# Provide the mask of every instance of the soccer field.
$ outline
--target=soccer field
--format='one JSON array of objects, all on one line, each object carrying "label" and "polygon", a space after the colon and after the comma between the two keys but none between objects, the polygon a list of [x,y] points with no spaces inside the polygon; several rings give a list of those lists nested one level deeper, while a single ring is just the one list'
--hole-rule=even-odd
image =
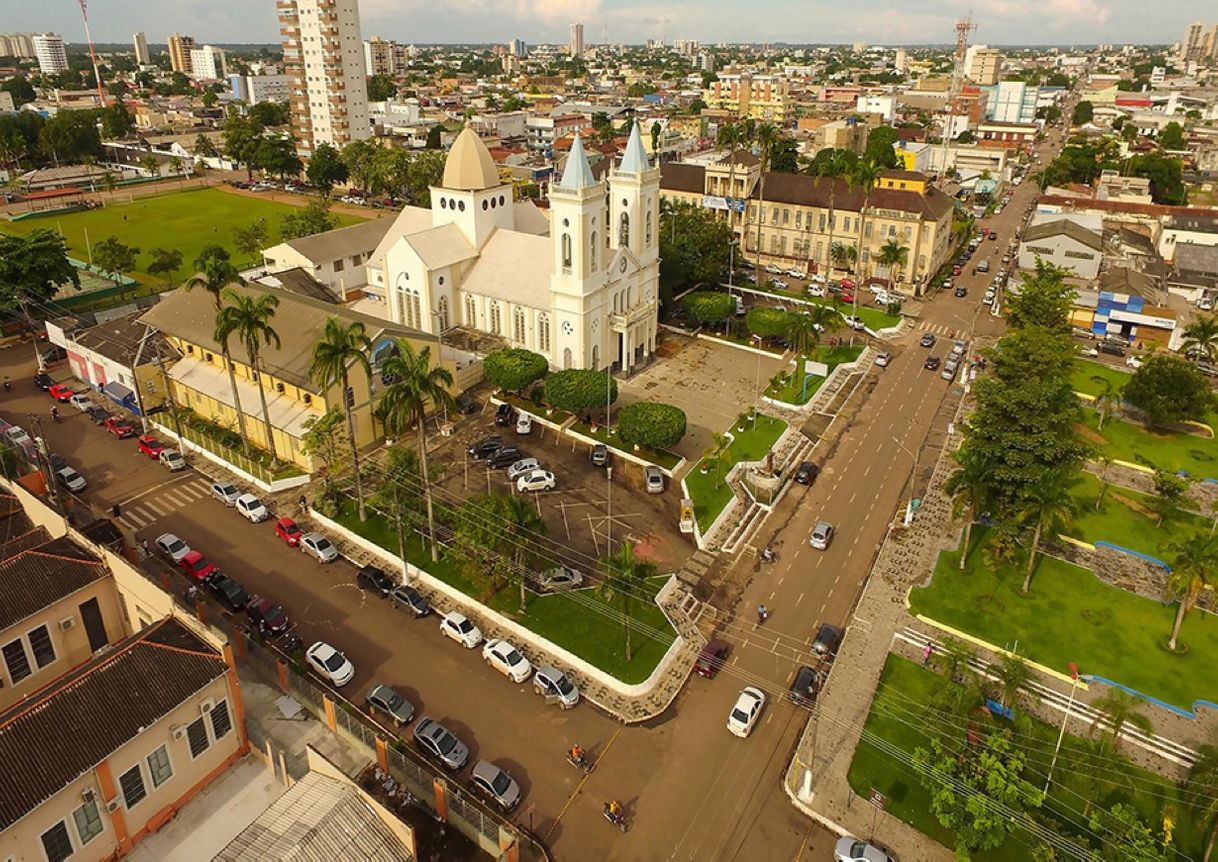
[{"label": "soccer field", "polygon": [[[176,276],[181,279],[191,271],[193,262],[203,247],[214,243],[229,249],[238,268],[246,268],[254,262],[237,252],[233,245],[232,229],[245,226],[260,218],[265,218],[268,226],[268,246],[279,242],[281,219],[298,208],[290,204],[225,192],[214,188],[184,190],[156,196],[135,199],[130,203],[111,203],[100,209],[14,222],[0,221],[0,230],[26,235],[38,228],[57,230],[66,237],[73,257],[88,261],[85,231],[92,246],[112,235],[125,243],[139,248],[136,273],[129,274],[143,282],[156,281],[141,270],[151,261],[150,250],[158,247],[183,252],[183,268]],[[340,226],[356,223],[360,219],[335,213]]]}]

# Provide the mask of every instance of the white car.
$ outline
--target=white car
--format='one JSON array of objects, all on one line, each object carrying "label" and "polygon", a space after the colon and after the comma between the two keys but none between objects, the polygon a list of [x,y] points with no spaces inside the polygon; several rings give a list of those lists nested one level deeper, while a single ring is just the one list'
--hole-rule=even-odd
[{"label": "white car", "polygon": [[576,589],[582,585],[584,578],[581,573],[565,565],[560,565],[539,575],[537,581],[538,590],[547,591],[558,591]]},{"label": "white car", "polygon": [[880,352],[875,359],[875,365],[882,367],[887,367],[891,360],[891,353],[887,352]]},{"label": "white car", "polygon": [[783,269],[773,264],[771,264],[764,267],[765,272],[775,275],[780,275],[783,273]]},{"label": "white car", "polygon": [[235,506],[236,502],[242,493],[230,482],[216,481],[211,484],[211,492],[213,496],[225,505],[229,507]]},{"label": "white car", "polygon": [[892,857],[876,846],[868,842],[864,842],[852,836],[844,836],[836,842],[833,859],[837,862],[893,862]]},{"label": "white car", "polygon": [[95,406],[88,396],[83,394],[74,394],[69,399],[68,403],[80,412],[86,412]]},{"label": "white car", "polygon": [[517,479],[517,490],[521,492],[551,490],[555,488],[556,481],[553,473],[539,468]]},{"label": "white car", "polygon": [[1086,357],[1098,357],[1099,353],[1098,349],[1093,346],[1081,345],[1078,350],[1080,355]]},{"label": "white car", "polygon": [[865,329],[865,325],[862,319],[851,315],[844,317],[846,325],[852,329],[859,331]]},{"label": "white car", "polygon": [[4,433],[9,442],[17,446],[25,447],[32,444],[32,440],[24,430],[18,426],[10,426]]},{"label": "white car", "polygon": [[761,690],[755,687],[750,686],[743,689],[729,715],[727,723],[727,728],[732,734],[742,738],[747,738],[756,724],[766,701],[766,696]]},{"label": "white car", "polygon": [[441,633],[459,643],[468,649],[472,649],[482,642],[483,636],[477,626],[461,613],[453,611],[441,618],[440,623]]},{"label": "white car", "polygon": [[868,290],[872,293],[878,295],[886,293],[886,288],[882,285],[872,283],[874,284],[868,285]]},{"label": "white car", "polygon": [[784,290],[788,289],[790,286],[788,282],[781,278],[775,278],[771,280],[772,286],[777,289]]},{"label": "white car", "polygon": [[795,268],[790,268],[785,271],[786,276],[798,279],[807,279],[807,273],[801,269]]},{"label": "white car", "polygon": [[510,481],[514,481],[541,468],[537,459],[532,457],[519,460],[510,465],[507,471],[507,477]]},{"label": "white car", "polygon": [[191,552],[191,548],[182,539],[171,533],[161,534],[154,542],[158,550],[176,564],[184,557]]},{"label": "white car", "polygon": [[236,510],[253,523],[258,523],[268,518],[270,513],[256,495],[248,493],[239,496],[236,501]]},{"label": "white car", "polygon": [[532,429],[533,417],[527,413],[521,412],[517,418],[516,427],[516,433],[520,435],[526,435],[530,434]]},{"label": "white car", "polygon": [[87,486],[87,481],[73,468],[69,466],[59,469],[55,474],[59,482],[69,491],[73,493],[77,493],[84,490]]},{"label": "white car", "polygon": [[1131,355],[1127,357],[1125,364],[1129,367],[1136,369],[1138,369],[1143,365],[1143,360],[1136,356]]},{"label": "white car", "polygon": [[163,449],[158,456],[158,461],[167,467],[171,472],[175,472],[183,470],[188,466],[184,457],[177,450],[167,449]]},{"label": "white car", "polygon": [[503,674],[516,683],[521,683],[529,679],[533,671],[531,664],[514,646],[505,640],[497,639],[487,640],[483,647],[482,652],[483,657],[492,668]]},{"label": "white car", "polygon": [[821,285],[827,284],[827,277],[823,274],[818,273],[810,276],[809,280],[814,283]]},{"label": "white car", "polygon": [[824,297],[826,292],[824,287],[818,284],[810,284],[805,287],[805,293],[810,296],[815,297]]},{"label": "white car", "polygon": [[307,554],[314,557],[323,564],[332,562],[338,558],[338,550],[323,534],[312,532],[305,535],[299,542],[300,549]]},{"label": "white car", "polygon": [[319,641],[309,647],[306,653],[306,658],[309,665],[315,672],[336,687],[342,687],[351,681],[355,674],[355,667],[343,654],[327,643]]}]

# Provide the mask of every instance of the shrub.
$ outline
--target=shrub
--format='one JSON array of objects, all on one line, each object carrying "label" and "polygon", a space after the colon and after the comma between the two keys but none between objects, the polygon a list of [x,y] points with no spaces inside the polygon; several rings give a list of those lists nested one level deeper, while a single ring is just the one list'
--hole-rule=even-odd
[{"label": "shrub", "polygon": [[521,348],[508,348],[488,353],[483,361],[484,373],[487,380],[497,387],[506,391],[519,392],[535,381],[545,376],[549,369],[548,362],[544,356]]},{"label": "shrub", "polygon": [[614,403],[618,396],[617,382],[609,373],[586,369],[568,369],[551,374],[546,379],[544,385],[546,401],[555,408],[572,413],[584,414],[593,409]]},{"label": "shrub", "polygon": [[721,322],[727,319],[735,310],[735,299],[726,293],[710,291],[696,291],[685,296],[682,302],[687,318],[692,322],[702,326]]},{"label": "shrub", "polygon": [[1162,427],[1188,419],[1201,420],[1214,405],[1214,396],[1207,379],[1195,365],[1175,355],[1157,353],[1147,357],[1128,383],[1122,388],[1122,397],[1133,406],[1143,411],[1152,426]]},{"label": "shrub", "polygon": [[790,313],[780,309],[767,307],[754,307],[747,312],[746,321],[749,331],[763,338],[783,336],[790,327]]},{"label": "shrub", "polygon": [[627,444],[644,446],[654,449],[665,449],[676,445],[686,433],[686,416],[683,411],[672,405],[661,403],[638,402],[625,406],[618,414],[617,429],[620,438]]}]

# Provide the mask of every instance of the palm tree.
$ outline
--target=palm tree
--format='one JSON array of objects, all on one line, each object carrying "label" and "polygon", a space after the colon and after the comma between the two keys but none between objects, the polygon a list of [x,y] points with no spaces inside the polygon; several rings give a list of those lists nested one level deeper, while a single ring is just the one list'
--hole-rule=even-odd
[{"label": "palm tree", "polygon": [[1072,522],[1076,504],[1068,483],[1058,474],[1050,474],[1031,488],[1021,503],[1016,519],[1022,526],[1032,525],[1033,537],[1029,552],[1027,569],[1021,591],[1025,595],[1029,590],[1042,535],[1047,531],[1053,536],[1069,527]]},{"label": "palm tree", "polygon": [[[860,210],[858,237],[859,279],[860,283],[853,292],[853,308],[852,315],[857,319],[859,294],[863,286],[862,282],[868,277],[863,269],[862,260],[871,261],[874,256],[867,253],[864,249],[866,215],[872,191],[884,170],[881,166],[869,160],[859,163],[849,178],[850,185],[854,188],[861,189],[863,193],[863,200]],[[856,330],[851,328],[851,344],[853,345]]]},{"label": "palm tree", "polygon": [[1184,339],[1181,345],[1181,350],[1186,353],[1196,351],[1198,360],[1213,362],[1218,355],[1218,316],[1210,314],[1195,321],[1184,329]]},{"label": "palm tree", "polygon": [[997,679],[999,698],[1003,706],[1016,703],[1020,690],[1031,680],[1031,672],[1024,659],[1014,654],[1004,653],[999,663],[990,666],[990,671]]},{"label": "palm tree", "polygon": [[1146,735],[1153,732],[1153,724],[1146,714],[1141,711],[1142,703],[1138,698],[1120,689],[1113,689],[1092,703],[1092,707],[1100,713],[1092,724],[1092,732],[1106,725],[1112,734],[1114,750],[1118,748],[1122,729],[1129,724]]},{"label": "palm tree", "polygon": [[261,374],[261,350],[264,345],[279,349],[281,342],[271,323],[280,300],[273,294],[250,296],[238,293],[230,287],[225,289],[224,294],[231,304],[223,307],[216,316],[215,340],[227,347],[229,336],[236,334],[246,351],[253,373],[254,382],[258,389],[266,432],[268,449],[271,455],[273,470],[279,464],[274,439],[274,430],[270,420],[266,394],[266,387]]},{"label": "palm tree", "polygon": [[518,581],[520,602],[519,609],[522,614],[526,607],[526,575],[532,558],[537,556],[533,537],[546,533],[546,525],[532,501],[524,496],[514,495],[500,498],[498,519],[503,526],[503,538],[509,545],[514,564],[513,575]]},{"label": "palm tree", "polygon": [[141,161],[141,166],[153,177],[159,177],[160,171],[160,162],[151,154],[147,154]]},{"label": "palm tree", "polygon": [[944,490],[951,496],[954,518],[958,519],[964,516],[964,529],[959,567],[962,572],[965,568],[971,537],[971,529],[976,517],[986,506],[990,499],[993,488],[992,479],[983,471],[967,466],[960,466],[949,478]]},{"label": "palm tree", "polygon": [[1206,742],[1197,748],[1197,758],[1189,771],[1187,786],[1193,790],[1192,798],[1198,801],[1194,804],[1200,809],[1201,817],[1209,823],[1209,833],[1204,852],[1202,862],[1208,862],[1215,844],[1218,839],[1218,793],[1214,793],[1214,787],[1218,785],[1218,745]]},{"label": "palm tree", "polygon": [[891,237],[880,249],[876,256],[877,262],[881,265],[888,267],[890,272],[890,285],[895,289],[897,279],[895,273],[899,272],[908,262],[909,248],[900,244],[895,237]]},{"label": "palm tree", "polygon": [[170,172],[181,178],[183,166],[183,161],[179,156],[175,155],[170,158],[169,163]]},{"label": "palm tree", "polygon": [[940,653],[945,676],[952,681],[967,683],[973,674],[971,663],[975,656],[973,649],[966,643],[953,637],[944,637]]},{"label": "palm tree", "polygon": [[[742,129],[738,124],[732,123],[719,128],[717,143],[728,148],[729,170],[729,180],[727,194],[723,196],[729,201],[729,207],[727,211],[727,217],[730,228],[735,232],[734,217],[734,212],[731,208],[730,202],[733,198],[735,190],[734,184],[736,168],[736,151],[742,140]],[[743,249],[743,238],[742,240],[742,253]]]},{"label": "palm tree", "polygon": [[363,323],[356,320],[345,324],[337,318],[330,317],[327,321],[322,338],[314,344],[309,367],[309,375],[325,392],[337,384],[341,384],[340,396],[346,416],[354,474],[358,513],[361,522],[366,520],[362,478],[353,417],[354,400],[349,387],[349,370],[352,365],[358,366],[370,380],[371,366],[368,355],[371,345]]},{"label": "palm tree", "polygon": [[1100,484],[1100,490],[1096,500],[1095,509],[1099,511],[1103,503],[1109,485],[1108,478],[1108,471],[1116,460],[1108,455],[1100,455],[1095,458],[1095,462],[1100,467],[1098,477]]},{"label": "palm tree", "polygon": [[[221,298],[223,291],[231,285],[245,285],[244,281],[231,261],[228,251],[215,244],[203,248],[194,262],[196,274],[186,281],[185,286],[187,290],[201,287],[212,295],[217,321],[223,307]],[[239,431],[241,437],[243,454],[248,455],[248,442],[244,416],[238,393],[235,374],[227,339],[215,338],[220,345],[222,359],[228,374]]]},{"label": "palm tree", "polygon": [[1108,415],[1121,404],[1120,388],[1114,385],[1112,381],[1099,375],[1093,375],[1090,379],[1100,387],[1099,393],[1095,396],[1094,405],[1098,415],[1098,425],[1097,430],[1102,431],[1103,425]]},{"label": "palm tree", "polygon": [[766,176],[774,149],[781,137],[778,129],[770,123],[762,123],[756,129],[756,140],[759,148],[760,166],[760,175],[758,213],[756,236],[757,252],[759,262],[762,246],[761,228],[764,220],[765,192]]},{"label": "palm tree", "polygon": [[412,344],[405,339],[398,339],[396,353],[387,359],[382,366],[382,376],[395,381],[387,386],[382,396],[378,411],[388,436],[403,435],[412,423],[416,426],[418,455],[427,507],[428,533],[433,563],[438,559],[433,502],[430,486],[424,427],[425,416],[429,407],[437,412],[442,409],[455,408],[455,401],[448,388],[454,384],[450,371],[439,365],[433,365],[429,346],[416,351]]},{"label": "palm tree", "polygon": [[849,271],[851,265],[857,258],[857,250],[854,246],[839,242],[833,242],[830,247],[830,257],[838,266],[838,268]]},{"label": "palm tree", "polygon": [[632,658],[631,645],[631,611],[633,599],[644,592],[647,580],[655,576],[657,572],[656,566],[651,562],[636,560],[632,544],[627,540],[616,553],[602,557],[600,561],[606,573],[599,589],[604,600],[611,602],[616,598],[621,597],[625,639],[625,661],[630,662]]},{"label": "palm tree", "polygon": [[1203,589],[1214,586],[1218,569],[1218,540],[1211,536],[1194,535],[1190,538],[1175,543],[1169,547],[1173,554],[1172,569],[1167,581],[1167,593],[1178,601],[1178,607],[1168,644],[1169,650],[1176,651],[1179,633],[1184,617],[1195,605]]},{"label": "palm tree", "polygon": [[731,444],[731,439],[724,434],[717,433],[712,435],[712,442],[704,454],[704,459],[708,462],[710,467],[716,471],[717,477],[717,486],[722,485],[724,478],[722,469],[722,461],[724,455]]},{"label": "palm tree", "polygon": [[828,178],[829,184],[828,224],[829,230],[827,249],[828,257],[826,262],[830,271],[827,275],[832,276],[832,264],[836,259],[834,255],[835,203],[838,180],[846,170],[845,160],[841,155],[840,151],[834,151],[833,157],[822,160],[814,166],[813,175],[817,177],[818,184]]}]

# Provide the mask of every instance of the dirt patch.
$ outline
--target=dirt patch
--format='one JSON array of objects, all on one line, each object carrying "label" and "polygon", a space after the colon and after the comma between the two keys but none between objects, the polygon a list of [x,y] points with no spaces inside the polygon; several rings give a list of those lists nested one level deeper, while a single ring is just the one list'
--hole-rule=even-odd
[{"label": "dirt patch", "polygon": [[655,355],[660,358],[670,358],[680,353],[684,345],[675,339],[662,339],[656,346],[655,351]]},{"label": "dirt patch", "polygon": [[1101,446],[1107,445],[1108,441],[1100,434],[1081,423],[1075,426],[1078,434],[1091,442]]},{"label": "dirt patch", "polygon": [[1149,508],[1140,502],[1132,498],[1115,491],[1109,491],[1109,496],[1136,512],[1144,516],[1158,524],[1161,519],[1160,515]]}]

